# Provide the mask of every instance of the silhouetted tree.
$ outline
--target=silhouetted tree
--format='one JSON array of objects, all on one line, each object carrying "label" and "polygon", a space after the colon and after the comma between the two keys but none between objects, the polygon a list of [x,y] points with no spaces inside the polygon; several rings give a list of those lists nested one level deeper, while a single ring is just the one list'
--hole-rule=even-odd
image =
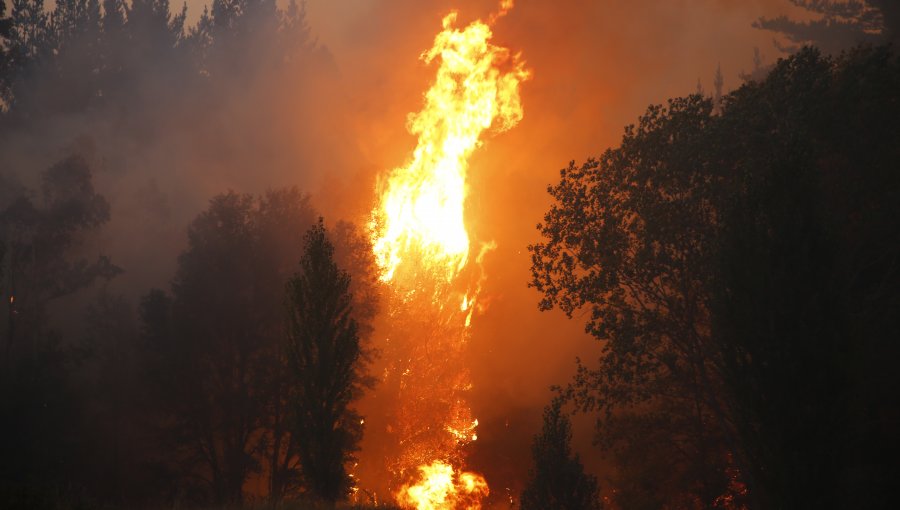
[{"label": "silhouetted tree", "polygon": [[8,309],[3,316],[0,336],[3,340],[0,380],[0,462],[0,506],[15,508],[53,503],[50,495],[84,482],[85,401],[79,393],[75,374],[85,355],[79,348],[65,343],[60,332],[61,324],[51,321],[50,307],[100,281],[114,277],[120,271],[103,256],[92,262],[82,257],[86,249],[83,240],[108,221],[108,203],[94,190],[90,169],[82,156],[72,155],[44,171],[40,193],[35,193],[6,179],[0,195],[0,242],[6,253],[0,258],[2,298]]},{"label": "silhouetted tree", "polygon": [[900,400],[882,389],[898,385],[894,361],[900,353],[894,343],[885,340],[898,335],[900,240],[900,223],[892,211],[900,194],[900,177],[895,163],[900,156],[900,111],[897,101],[900,79],[900,60],[886,48],[856,49],[837,59],[822,58],[816,51],[806,50],[777,65],[765,82],[740,89],[730,99],[730,107],[721,120],[724,137],[739,132],[755,132],[755,142],[741,152],[729,144],[736,185],[723,196],[718,216],[720,230],[715,284],[712,288],[712,331],[721,350],[717,356],[740,449],[756,489],[755,497],[764,508],[833,507],[890,508],[898,502],[886,480],[897,476],[896,464],[888,459],[899,451],[897,439],[878,425],[894,416]]},{"label": "silhouetted tree", "polygon": [[[670,503],[687,493],[710,506],[726,487],[726,450],[717,377],[709,354],[713,346],[709,331],[707,284],[712,261],[715,231],[713,202],[719,178],[707,164],[716,145],[707,134],[713,112],[712,100],[699,95],[670,100],[666,107],[651,106],[637,125],[627,127],[620,148],[607,150],[600,158],[562,170],[560,182],[548,189],[556,200],[539,227],[546,241],[532,246],[532,285],[542,292],[541,310],[557,306],[570,316],[584,307],[589,313],[585,330],[603,342],[603,352],[596,366],[580,365],[574,383],[567,393],[583,411],[598,411],[599,443],[609,452],[633,451],[646,446],[657,452],[673,452],[673,456],[617,456],[625,463],[643,463],[642,468],[622,466],[620,472],[637,471],[658,477],[641,481],[652,495]],[[642,415],[643,437],[636,437],[621,420],[634,422],[633,413]]]},{"label": "silhouetted tree", "polygon": [[287,418],[270,414],[285,399],[279,355],[283,319],[281,301],[284,284],[300,251],[303,226],[313,218],[307,198],[294,189],[271,192],[262,198],[230,193],[213,198],[208,209],[192,223],[188,231],[189,247],[179,258],[179,267],[172,285],[172,298],[160,292],[149,293],[142,306],[148,375],[153,376],[163,442],[180,453],[174,458],[164,459],[182,481],[196,476],[207,484],[196,497],[205,500],[204,491],[215,501],[241,501],[246,478],[262,469],[263,453],[289,431],[280,423]]},{"label": "silhouetted tree", "polygon": [[884,341],[897,335],[900,300],[897,289],[900,226],[891,206],[900,195],[900,178],[895,163],[900,156],[900,128],[897,93],[900,88],[900,63],[889,47],[858,48],[839,58],[827,58],[808,48],[777,64],[765,80],[744,85],[724,98],[721,112],[715,115],[700,97],[671,100],[667,108],[651,107],[638,126],[627,128],[621,146],[579,167],[570,165],[550,192],[557,199],[540,227],[546,241],[533,246],[533,285],[543,292],[542,308],[557,306],[568,313],[587,307],[590,313],[587,330],[605,343],[598,366],[580,366],[574,383],[563,393],[585,410],[599,410],[598,437],[626,469],[617,470],[633,479],[615,482],[662,497],[646,504],[690,507],[697,497],[703,506],[748,501],[765,508],[895,506],[887,480],[895,478],[896,437],[881,426],[894,418],[898,397],[884,389],[897,386],[895,343]]},{"label": "silhouetted tree", "polygon": [[[292,433],[292,415],[289,398],[297,378],[293,376],[283,352],[282,363],[272,367],[275,398],[270,401],[268,433],[269,439],[266,443],[266,453],[269,476],[269,499],[276,500],[296,495],[303,489],[298,448],[299,437]],[[339,222],[330,235],[334,242],[334,261],[352,276],[349,288],[352,299],[352,316],[356,323],[360,340],[364,344],[374,330],[372,323],[379,308],[379,291],[378,272],[368,237],[349,222]],[[272,214],[271,223],[277,229],[283,228],[282,214]],[[362,355],[367,362],[371,353],[363,349]],[[276,235],[276,239],[285,239],[284,235]]]},{"label": "silhouetted tree", "polygon": [[7,283],[5,301],[15,305],[15,314],[10,316],[3,332],[7,353],[16,342],[29,342],[32,334],[37,335],[46,319],[45,312],[49,303],[89,286],[98,279],[110,279],[121,271],[110,262],[108,257],[100,256],[93,263],[77,255],[86,236],[106,223],[109,218],[109,206],[105,198],[94,190],[90,166],[81,155],[74,154],[53,165],[42,174],[41,202],[35,203],[24,188],[20,194],[4,197],[9,201],[0,204],[0,226],[8,254],[2,262],[6,267]]},{"label": "silhouetted tree", "polygon": [[746,82],[755,81],[763,81],[773,67],[773,66],[764,64],[762,55],[760,51],[759,47],[754,47],[753,64],[752,70],[748,73],[742,71],[739,75],[742,80]]},{"label": "silhouetted tree", "polygon": [[349,291],[351,279],[349,274],[338,267],[334,260],[334,249],[327,237],[322,219],[306,233],[304,254],[300,261],[300,269],[287,285],[288,322],[286,348],[288,366],[294,381],[290,392],[290,402],[295,421],[292,430],[295,437],[305,486],[313,497],[332,503],[348,496],[353,481],[347,472],[347,464],[352,461],[362,435],[362,419],[351,407],[366,385],[364,357],[356,320],[352,317],[352,297]]},{"label": "silhouetted tree", "polygon": [[534,466],[528,483],[521,496],[521,509],[526,510],[598,510],[601,506],[599,491],[596,478],[586,473],[578,455],[571,452],[571,423],[562,411],[562,401],[556,398],[552,404],[545,408],[542,432],[535,437],[532,447]]},{"label": "silhouetted tree", "polygon": [[754,27],[775,32],[784,36],[789,42],[788,46],[781,45],[776,39],[776,46],[782,51],[792,53],[798,51],[802,45],[814,45],[826,53],[835,54],[861,43],[900,42],[900,4],[892,0],[788,0],[793,4],[810,12],[815,19],[808,21],[798,21],[783,15],[773,18],[761,18],[754,23]]},{"label": "silhouetted tree", "polygon": [[[297,379],[290,367],[283,344],[285,325],[284,309],[285,283],[293,273],[303,249],[303,233],[314,217],[308,198],[295,189],[281,189],[256,197],[231,193],[217,196],[189,228],[189,248],[181,255],[170,297],[161,291],[150,292],[141,303],[143,372],[150,390],[148,409],[166,454],[154,460],[170,483],[171,497],[200,501],[241,500],[245,480],[264,472],[272,501],[299,495],[306,487],[300,474],[300,437],[293,430],[291,399]],[[353,316],[362,340],[369,334],[377,303],[374,267],[368,242],[351,224],[341,223],[336,228],[336,257],[356,276],[353,280]]]}]

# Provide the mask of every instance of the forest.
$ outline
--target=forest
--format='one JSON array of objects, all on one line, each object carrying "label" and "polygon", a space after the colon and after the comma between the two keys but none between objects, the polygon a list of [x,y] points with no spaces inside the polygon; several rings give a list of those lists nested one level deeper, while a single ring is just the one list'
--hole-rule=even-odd
[{"label": "forest", "polygon": [[[6,308],[0,330],[0,507],[45,509],[362,508],[577,510],[898,508],[900,437],[900,85],[900,5],[888,1],[786,1],[813,19],[759,16],[753,29],[776,35],[779,59],[764,63],[757,49],[753,70],[726,91],[720,65],[709,93],[701,85],[678,96],[657,98],[598,152],[571,153],[557,165],[533,217],[523,218],[531,237],[514,247],[526,269],[514,290],[543,316],[582,328],[590,344],[530,409],[521,429],[488,416],[479,427],[476,379],[492,368],[478,329],[502,294],[484,288],[493,244],[467,244],[446,284],[428,244],[417,261],[378,249],[391,223],[374,214],[368,192],[384,184],[355,165],[346,137],[358,104],[342,100],[338,59],[317,39],[304,3],[267,0],[213,0],[194,21],[166,0],[15,0],[0,3],[0,295]],[[517,87],[540,86],[541,66],[485,42],[498,96],[493,130],[513,132],[522,115]],[[516,21],[512,2],[491,2],[490,21],[451,33]],[[406,127],[423,143],[434,86]],[[431,459],[454,466],[439,497],[426,468]],[[539,348],[521,341],[521,350],[552,351],[565,330],[551,325]],[[428,64],[464,46],[449,37],[440,51],[422,54]],[[521,329],[508,315],[490,333],[515,337]],[[544,144],[514,146],[513,168]],[[349,169],[348,186],[310,184]],[[526,464],[489,459],[522,450]],[[475,181],[465,184],[466,204],[479,194]],[[461,102],[471,93],[452,70]],[[490,151],[475,135],[468,151]],[[478,365],[456,369],[473,355]]]}]

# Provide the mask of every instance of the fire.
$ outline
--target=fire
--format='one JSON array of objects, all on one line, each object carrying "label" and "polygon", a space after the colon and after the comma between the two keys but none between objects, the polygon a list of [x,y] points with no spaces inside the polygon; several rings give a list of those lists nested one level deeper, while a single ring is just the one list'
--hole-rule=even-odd
[{"label": "fire", "polygon": [[[502,132],[513,127],[524,117],[518,87],[530,76],[518,54],[491,43],[491,25],[513,7],[513,0],[503,0],[487,23],[477,19],[464,28],[456,28],[457,13],[446,15],[432,47],[420,56],[427,63],[439,63],[435,80],[425,95],[422,110],[409,116],[407,129],[419,139],[406,166],[393,169],[379,185],[379,197],[369,224],[374,254],[381,271],[381,281],[389,283],[393,292],[392,321],[409,326],[430,316],[430,320],[410,332],[415,338],[394,366],[399,377],[400,405],[396,413],[399,455],[391,470],[401,480],[417,479],[394,493],[399,504],[419,510],[481,509],[481,501],[490,491],[483,476],[460,469],[465,445],[477,440],[476,421],[464,396],[471,387],[462,357],[484,275],[480,270],[482,258],[495,245],[485,242],[473,250],[465,221],[468,161],[486,131]],[[461,275],[474,256],[478,270]]]},{"label": "fire", "polygon": [[[499,131],[507,130],[517,124],[523,115],[519,94],[519,84],[529,76],[521,60],[506,49],[489,43],[493,33],[488,24],[478,20],[461,29],[452,27],[458,14],[452,13],[443,18],[443,30],[436,36],[433,47],[420,56],[427,63],[440,60],[435,81],[425,95],[425,104],[420,112],[409,115],[408,130],[418,136],[418,143],[407,166],[394,169],[387,181],[372,220],[374,250],[384,281],[392,281],[399,266],[407,260],[450,283],[468,263],[470,242],[464,219],[468,158],[478,146],[482,133],[492,127]],[[501,7],[508,10],[512,3],[508,0]]]},{"label": "fire", "polygon": [[455,473],[453,467],[441,461],[436,461],[429,465],[419,467],[420,480],[417,484],[403,487],[400,492],[400,504],[410,506],[418,510],[435,510],[451,508],[461,510],[475,510],[481,508],[480,501],[489,494],[488,485],[484,478],[476,473],[466,472]]}]

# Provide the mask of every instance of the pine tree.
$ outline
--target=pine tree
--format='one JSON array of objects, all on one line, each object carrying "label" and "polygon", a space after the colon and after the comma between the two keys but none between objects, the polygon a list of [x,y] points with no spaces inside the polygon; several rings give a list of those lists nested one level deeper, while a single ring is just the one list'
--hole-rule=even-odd
[{"label": "pine tree", "polygon": [[522,494],[521,501],[521,510],[596,510],[601,508],[597,481],[595,477],[586,473],[578,455],[571,452],[571,425],[569,420],[561,410],[562,402],[556,398],[551,405],[545,408],[542,432],[535,438],[532,448],[533,457],[535,464],[528,484]]}]

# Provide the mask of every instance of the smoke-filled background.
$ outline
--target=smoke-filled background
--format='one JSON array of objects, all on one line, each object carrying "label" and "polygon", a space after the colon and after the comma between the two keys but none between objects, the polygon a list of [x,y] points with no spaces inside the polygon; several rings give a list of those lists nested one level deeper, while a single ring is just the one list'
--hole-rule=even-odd
[{"label": "smoke-filled background", "polygon": [[[179,255],[189,248],[188,225],[209,207],[212,197],[231,191],[256,195],[293,186],[310,198],[300,225],[308,226],[320,214],[329,227],[343,220],[364,229],[374,204],[378,177],[407,161],[416,139],[407,132],[407,115],[418,110],[435,70],[418,58],[431,44],[445,14],[458,10],[460,26],[498,10],[495,1],[311,0],[302,5],[261,1],[187,1],[185,9],[162,0],[143,0],[130,4],[106,0],[98,12],[121,12],[120,20],[102,13],[109,37],[99,40],[59,26],[53,58],[25,42],[6,55],[5,112],[0,131],[0,210],[25,197],[37,205],[48,198],[41,181],[43,171],[75,155],[88,167],[94,191],[108,202],[108,221],[98,221],[66,249],[92,263],[101,254],[119,269],[46,302],[45,326],[63,332],[61,343],[74,345],[92,327],[86,310],[101,294],[117,296],[136,325],[142,299],[152,289],[169,290],[179,268]],[[495,42],[520,53],[532,75],[521,89],[524,118],[513,130],[487,137],[470,162],[466,217],[472,238],[497,245],[483,260],[485,281],[470,337],[471,404],[480,424],[468,464],[486,475],[496,498],[517,497],[529,474],[531,437],[540,429],[541,413],[552,397],[551,385],[565,385],[575,372],[575,358],[595,359],[600,347],[584,330],[584,318],[537,310],[538,292],[528,288],[532,259],[526,247],[539,239],[535,228],[552,201],[546,190],[570,160],[582,161],[620,143],[624,126],[634,123],[648,105],[697,92],[714,97],[730,92],[786,55],[792,40],[758,25],[761,18],[815,19],[816,14],[784,0],[560,1],[521,0],[493,26]],[[360,486],[379,476],[367,455],[380,427],[376,384],[357,407],[367,426],[360,454]],[[605,476],[607,465],[592,447],[591,416],[576,417],[574,443],[589,471]],[[55,7],[22,0],[6,4],[5,16],[38,19]],[[265,496],[268,483],[260,478],[246,481],[247,494]],[[299,259],[302,230],[297,232],[296,252],[285,253],[285,259]],[[369,483],[382,489],[389,481],[387,476]],[[57,9],[82,4],[62,1]]]}]

